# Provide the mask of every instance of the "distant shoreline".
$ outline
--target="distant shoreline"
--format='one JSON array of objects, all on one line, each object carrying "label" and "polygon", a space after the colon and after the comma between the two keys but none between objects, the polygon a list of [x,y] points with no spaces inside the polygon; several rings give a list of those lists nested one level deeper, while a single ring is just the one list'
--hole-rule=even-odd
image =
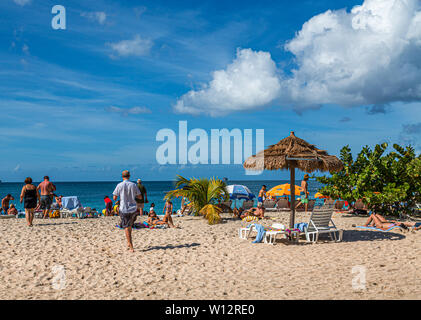
[{"label": "distant shoreline", "polygon": [[[291,181],[288,179],[256,179],[246,180],[228,179],[228,185],[230,181],[235,182],[253,182],[260,181],[265,182],[263,181],[272,182],[277,182],[281,181],[282,182],[284,181],[288,183]],[[104,180],[103,182],[102,180],[96,181],[60,181],[52,179],[51,179],[53,183],[117,183],[121,182],[121,180],[109,181]],[[175,180],[142,180],[142,183],[167,182],[174,182],[177,180],[173,179]],[[25,183],[22,181],[1,181],[0,183],[5,183],[3,184],[12,183]],[[34,184],[40,183],[43,181],[34,181]],[[303,179],[297,179],[294,181],[300,181]],[[133,179],[134,182],[137,179]]]}]

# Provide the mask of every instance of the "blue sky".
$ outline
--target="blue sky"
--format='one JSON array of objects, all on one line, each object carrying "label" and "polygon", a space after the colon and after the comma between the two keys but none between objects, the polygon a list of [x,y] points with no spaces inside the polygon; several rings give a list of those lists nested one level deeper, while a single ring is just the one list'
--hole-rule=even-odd
[{"label": "blue sky", "polygon": [[[363,146],[383,142],[412,143],[420,152],[421,116],[421,13],[419,0],[313,1],[91,1],[5,0],[0,2],[0,111],[0,141],[3,152],[0,161],[0,179],[4,181],[21,181],[28,175],[38,180],[46,174],[59,181],[117,180],[122,169],[128,169],[145,180],[172,180],[176,174],[202,176],[220,175],[235,179],[248,179],[241,166],[179,166],[159,166],[154,156],[160,143],[155,138],[159,129],[170,128],[177,131],[179,120],[188,120],[188,128],[217,129],[265,129],[265,146],[275,143],[294,130],[298,136],[337,156],[342,146],[349,144],[355,153]],[[51,9],[57,3],[66,7],[66,30],[53,30]],[[253,178],[286,179],[288,172],[267,172]]]}]

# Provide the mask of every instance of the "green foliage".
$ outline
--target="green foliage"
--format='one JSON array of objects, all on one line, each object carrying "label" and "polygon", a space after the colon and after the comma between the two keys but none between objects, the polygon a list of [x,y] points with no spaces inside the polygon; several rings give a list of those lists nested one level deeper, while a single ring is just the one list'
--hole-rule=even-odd
[{"label": "green foliage", "polygon": [[421,202],[421,158],[416,156],[415,150],[411,146],[403,147],[396,144],[393,145],[393,151],[386,153],[387,143],[375,146],[374,150],[370,149],[368,146],[364,147],[354,160],[351,153],[351,149],[347,146],[341,148],[340,157],[344,165],[344,169],[337,173],[332,173],[330,177],[326,176],[321,177],[317,177],[317,180],[326,185],[318,191],[334,199],[342,198],[350,202],[354,202],[360,199],[375,211],[380,213],[397,215],[408,214],[416,202]]},{"label": "green foliage", "polygon": [[200,214],[201,214],[207,219],[209,224],[211,225],[219,223],[221,220],[221,218],[220,214],[222,213],[222,209],[213,204],[209,204],[205,206],[200,210]]},{"label": "green foliage", "polygon": [[220,215],[221,211],[216,205],[218,200],[224,201],[229,199],[229,195],[226,189],[226,183],[220,179],[214,178],[209,179],[203,178],[198,179],[194,178],[188,179],[178,175],[177,180],[175,185],[176,189],[168,192],[165,197],[165,199],[172,199],[176,197],[185,197],[192,203],[193,209],[193,213],[196,215],[203,215],[208,220],[209,224],[219,223],[221,219]]}]

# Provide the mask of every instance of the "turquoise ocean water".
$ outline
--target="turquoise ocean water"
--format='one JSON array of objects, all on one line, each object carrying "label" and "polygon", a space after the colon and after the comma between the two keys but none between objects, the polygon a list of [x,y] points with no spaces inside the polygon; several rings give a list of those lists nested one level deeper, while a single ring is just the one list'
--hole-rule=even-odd
[{"label": "turquoise ocean water", "polygon": [[[118,182],[53,182],[57,188],[56,194],[66,196],[78,196],[83,206],[95,208],[99,211],[104,208],[104,203],[103,199],[106,194],[112,198],[112,194]],[[150,203],[154,202],[156,206],[156,210],[159,215],[162,212],[164,204],[163,198],[168,191],[173,189],[174,185],[174,181],[153,181],[149,182],[145,181],[144,184],[147,190],[149,203],[144,208],[149,209]],[[14,203],[19,210],[23,210],[23,205],[19,203],[19,197],[23,183],[8,183],[4,182],[0,184],[0,197],[3,198],[9,193],[13,195],[15,200],[10,203]],[[285,180],[267,181],[234,181],[229,180],[226,184],[240,184],[248,186],[251,191],[257,196],[260,189],[263,184],[267,186],[269,191],[273,186],[290,182]],[[310,198],[314,195],[322,185],[316,181],[309,181],[309,186]],[[181,199],[175,199],[173,201],[175,210],[179,209],[181,204]],[[241,205],[242,201],[237,201],[237,205]],[[296,185],[300,185],[300,181],[296,181]],[[33,183],[36,185],[39,183]]]}]

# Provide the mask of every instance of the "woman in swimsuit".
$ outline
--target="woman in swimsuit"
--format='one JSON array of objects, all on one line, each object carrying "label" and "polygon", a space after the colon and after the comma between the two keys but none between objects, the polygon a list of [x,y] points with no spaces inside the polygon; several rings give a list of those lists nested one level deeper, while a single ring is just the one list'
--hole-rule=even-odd
[{"label": "woman in swimsuit", "polygon": [[173,211],[173,205],[171,201],[169,200],[167,200],[164,206],[163,212],[164,216],[163,221],[168,224],[169,227],[174,228],[178,228],[178,226],[176,227],[173,223],[173,221],[171,215]]},{"label": "woman in swimsuit", "polygon": [[368,227],[369,226],[374,226],[379,229],[383,230],[387,230],[393,227],[398,226],[407,229],[407,225],[404,223],[397,221],[392,220],[390,221],[386,220],[383,216],[379,214],[374,213],[372,214],[371,214],[366,223],[364,226]]},{"label": "woman in swimsuit", "polygon": [[31,227],[33,226],[34,212],[38,202],[40,201],[40,196],[39,192],[36,187],[32,183],[32,179],[29,177],[25,179],[25,185],[22,189],[20,197],[20,202],[21,204],[24,200],[25,215],[28,226]]},{"label": "woman in swimsuit", "polygon": [[151,210],[149,214],[148,213],[148,218],[147,223],[151,225],[162,225],[167,223],[159,219],[154,210]]}]

